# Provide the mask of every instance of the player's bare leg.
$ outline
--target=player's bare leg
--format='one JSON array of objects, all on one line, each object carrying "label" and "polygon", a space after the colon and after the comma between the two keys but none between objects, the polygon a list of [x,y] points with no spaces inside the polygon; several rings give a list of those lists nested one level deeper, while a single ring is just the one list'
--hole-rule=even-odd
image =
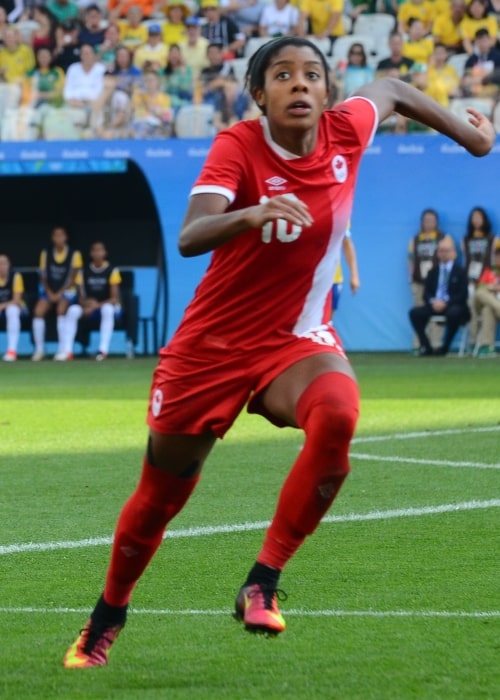
[{"label": "player's bare leg", "polygon": [[84,668],[108,664],[109,649],[125,624],[128,604],[134,587],[160,545],[167,525],[184,506],[199,480],[202,466],[216,439],[212,432],[201,435],[163,435],[151,430],[141,476],[137,488],[123,508],[117,523],[110,562],[103,593],[80,635],[66,653],[63,664],[67,668]]},{"label": "player's bare leg", "polygon": [[349,471],[348,449],[357,422],[359,401],[357,386],[351,366],[344,358],[325,352],[300,361],[281,374],[263,393],[262,401],[267,411],[291,425],[302,428],[305,433],[305,443],[282,488],[275,514],[257,559],[236,599],[235,616],[243,622],[249,631],[277,634],[285,630],[285,622],[278,608],[279,589],[278,584],[281,571],[308,535],[312,534],[332,503]]}]

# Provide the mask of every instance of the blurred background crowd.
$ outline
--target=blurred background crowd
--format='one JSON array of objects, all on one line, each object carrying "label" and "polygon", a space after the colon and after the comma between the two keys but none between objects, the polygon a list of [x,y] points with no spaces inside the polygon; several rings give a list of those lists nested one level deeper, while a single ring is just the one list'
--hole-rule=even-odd
[{"label": "blurred background crowd", "polygon": [[[351,94],[363,84],[387,75],[406,80],[464,118],[469,104],[489,116],[500,133],[500,51],[499,36],[500,0],[337,0],[132,0],[45,0],[0,0],[0,141],[25,140],[207,137],[243,118],[253,118],[259,113],[245,89],[244,78],[248,58],[264,42],[281,35],[308,36],[325,54],[331,69],[331,106]],[[380,124],[380,132],[403,133],[422,130],[423,126],[395,116]]]}]

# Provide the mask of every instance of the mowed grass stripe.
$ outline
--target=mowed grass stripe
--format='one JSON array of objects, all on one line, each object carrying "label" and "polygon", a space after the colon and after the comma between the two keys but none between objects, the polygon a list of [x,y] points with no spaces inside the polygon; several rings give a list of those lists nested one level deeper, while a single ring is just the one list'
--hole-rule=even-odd
[{"label": "mowed grass stripe", "polygon": [[[431,515],[483,509],[495,508],[500,506],[500,499],[490,499],[483,501],[476,500],[432,506],[404,508],[364,513],[353,513],[342,515],[328,515],[323,519],[322,523],[333,523],[356,522]],[[25,543],[0,546],[0,555],[16,554],[26,552],[40,552],[98,546],[111,544],[112,537],[96,537],[70,541],[59,541],[40,543]],[[223,534],[230,534],[265,529],[270,525],[270,520],[244,523],[197,527],[175,530],[167,530],[163,538],[185,538]]]}]

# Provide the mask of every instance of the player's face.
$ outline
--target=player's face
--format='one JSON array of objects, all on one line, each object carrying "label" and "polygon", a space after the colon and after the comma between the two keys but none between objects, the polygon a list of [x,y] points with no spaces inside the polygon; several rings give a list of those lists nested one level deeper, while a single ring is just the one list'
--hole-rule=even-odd
[{"label": "player's face", "polygon": [[484,218],[482,212],[478,210],[474,210],[471,216],[471,220],[473,227],[478,229],[482,228],[485,222],[484,223]]},{"label": "player's face", "polygon": [[264,89],[256,91],[255,98],[260,107],[264,107],[271,129],[294,129],[309,130],[316,126],[327,101],[327,89],[325,73],[321,59],[310,47],[289,46],[284,48],[272,58],[266,71]]},{"label": "player's face", "polygon": [[97,264],[101,263],[105,260],[106,256],[106,250],[103,244],[99,243],[95,243],[91,248],[90,252],[90,256],[93,262]]},{"label": "player's face", "polygon": [[8,276],[10,267],[9,263],[9,259],[4,255],[0,255],[0,276],[1,278],[5,278]]},{"label": "player's face", "polygon": [[424,214],[422,221],[422,227],[424,231],[435,231],[437,228],[437,221],[435,215],[429,212]]},{"label": "player's face", "polygon": [[55,247],[61,249],[66,245],[67,241],[67,235],[64,229],[60,228],[53,229],[52,237],[52,241]]}]

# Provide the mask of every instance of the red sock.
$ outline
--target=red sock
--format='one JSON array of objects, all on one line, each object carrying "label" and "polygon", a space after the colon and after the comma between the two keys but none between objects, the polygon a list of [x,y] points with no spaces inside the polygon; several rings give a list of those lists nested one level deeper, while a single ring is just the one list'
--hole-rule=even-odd
[{"label": "red sock", "polygon": [[105,602],[114,606],[123,606],[127,604],[137,581],[145,569],[161,543],[166,525],[183,507],[196,485],[200,477],[184,478],[170,474],[149,464],[145,457],[141,477],[136,490],[125,505],[119,517],[114,538],[111,560],[107,575],[104,593]]},{"label": "red sock", "polygon": [[296,417],[298,425],[305,430],[305,443],[282,488],[274,518],[266,534],[265,540],[257,561],[268,566],[281,570],[302,543],[307,535],[312,534],[332,503],[349,471],[348,450],[355,428],[359,412],[359,399],[358,388],[354,380],[342,373],[330,372],[315,378],[301,395],[297,403]]}]

